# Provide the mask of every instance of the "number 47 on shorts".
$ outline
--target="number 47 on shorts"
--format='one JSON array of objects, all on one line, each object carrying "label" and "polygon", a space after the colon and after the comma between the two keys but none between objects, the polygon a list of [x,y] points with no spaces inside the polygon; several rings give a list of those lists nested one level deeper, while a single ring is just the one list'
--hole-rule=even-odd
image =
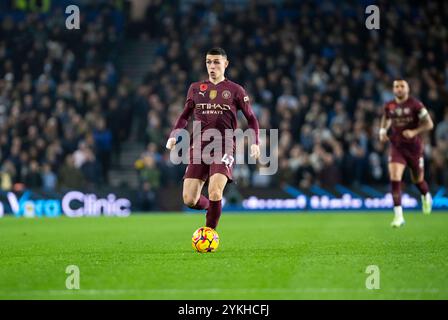
[{"label": "number 47 on shorts", "polygon": [[234,157],[230,155],[229,156],[226,152],[226,155],[225,153],[221,160],[226,166],[231,167],[234,161]]}]

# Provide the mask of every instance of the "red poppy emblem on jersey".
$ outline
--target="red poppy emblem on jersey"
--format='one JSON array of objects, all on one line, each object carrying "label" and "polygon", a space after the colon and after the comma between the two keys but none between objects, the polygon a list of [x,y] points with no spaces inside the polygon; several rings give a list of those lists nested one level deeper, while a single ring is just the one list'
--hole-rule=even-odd
[{"label": "red poppy emblem on jersey", "polygon": [[201,84],[200,87],[200,91],[204,91],[207,90],[208,87],[207,84]]}]

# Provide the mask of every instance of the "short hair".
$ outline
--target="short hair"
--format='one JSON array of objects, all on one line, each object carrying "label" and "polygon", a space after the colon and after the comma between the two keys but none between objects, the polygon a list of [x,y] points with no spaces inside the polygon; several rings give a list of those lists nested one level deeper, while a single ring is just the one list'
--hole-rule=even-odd
[{"label": "short hair", "polygon": [[220,55],[224,57],[227,57],[227,55],[224,49],[223,49],[219,47],[215,47],[211,48],[211,49],[207,51],[207,55]]},{"label": "short hair", "polygon": [[393,80],[393,86],[395,82],[405,82],[409,87],[409,85],[408,81],[403,78],[399,77],[400,78],[397,78]]}]

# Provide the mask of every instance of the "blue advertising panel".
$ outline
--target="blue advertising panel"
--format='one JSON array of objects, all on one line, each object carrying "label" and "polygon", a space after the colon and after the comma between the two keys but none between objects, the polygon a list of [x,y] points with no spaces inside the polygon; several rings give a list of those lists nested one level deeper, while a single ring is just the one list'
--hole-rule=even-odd
[{"label": "blue advertising panel", "polygon": [[9,192],[0,192],[0,217],[6,214],[11,214],[17,217],[57,217],[63,215],[70,217],[95,216],[101,216],[99,215],[126,217],[131,214],[131,208],[132,204],[130,199],[125,197],[119,197],[114,193],[100,194],[83,192],[75,190],[68,191],[64,193],[44,194],[34,192],[26,189],[23,193]]}]

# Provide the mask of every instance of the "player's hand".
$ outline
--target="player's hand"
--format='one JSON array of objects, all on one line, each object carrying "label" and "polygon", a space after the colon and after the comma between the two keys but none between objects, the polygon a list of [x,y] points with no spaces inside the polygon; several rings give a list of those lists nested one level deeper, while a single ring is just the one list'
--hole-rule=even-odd
[{"label": "player's hand", "polygon": [[403,136],[408,139],[411,139],[415,137],[417,133],[413,130],[409,129],[405,130],[402,133]]},{"label": "player's hand", "polygon": [[258,159],[260,155],[260,150],[259,145],[255,144],[252,144],[251,147],[251,151],[250,156],[256,158],[254,159]]},{"label": "player's hand", "polygon": [[387,131],[385,128],[384,130],[380,130],[379,134],[379,138],[380,142],[382,142],[383,143],[388,141],[389,139],[387,135]]},{"label": "player's hand", "polygon": [[172,137],[173,138],[169,138],[166,144],[166,148],[170,150],[173,150],[175,146],[177,141],[176,138]]}]

